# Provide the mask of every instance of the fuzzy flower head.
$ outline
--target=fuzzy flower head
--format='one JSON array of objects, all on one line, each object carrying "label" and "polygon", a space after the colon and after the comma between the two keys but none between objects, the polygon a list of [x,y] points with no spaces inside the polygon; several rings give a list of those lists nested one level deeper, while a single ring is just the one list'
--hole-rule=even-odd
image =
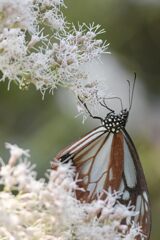
[{"label": "fuzzy flower head", "polygon": [[[7,143],[6,146],[10,151],[11,156],[16,156],[18,160],[10,165],[10,159],[7,165],[1,159],[0,180],[1,189],[0,194],[0,239],[15,239],[36,240],[72,240],[76,239],[83,240],[120,240],[124,239],[129,240],[134,240],[136,236],[141,236],[141,239],[143,239],[140,228],[131,223],[131,217],[136,215],[133,209],[122,205],[118,203],[119,193],[109,194],[107,200],[98,199],[89,204],[87,203],[80,203],[75,197],[75,192],[78,187],[76,181],[74,168],[70,163],[64,164],[58,162],[54,163],[54,169],[48,171],[46,175],[48,180],[40,179],[36,179],[35,165],[33,167],[27,159],[29,155],[27,150],[23,150],[16,145],[12,145]],[[97,215],[101,210],[101,216],[97,219]],[[122,220],[127,223],[122,225]],[[128,219],[127,222],[123,220]]]},{"label": "fuzzy flower head", "polygon": [[0,31],[1,29],[2,33],[5,28],[10,29],[17,28],[25,30],[27,30],[30,32],[34,32],[35,30],[36,19],[36,15],[34,11],[33,5],[33,1],[29,0],[24,0],[20,2],[19,0],[1,0],[0,3],[0,14],[1,18],[0,25]]},{"label": "fuzzy flower head", "polygon": [[[88,26],[85,24],[80,25],[76,28],[73,24],[68,23],[63,15],[62,10],[65,6],[63,0],[1,0],[0,5],[0,71],[2,74],[1,81],[9,81],[9,88],[12,81],[18,83],[20,89],[28,89],[30,84],[34,84],[34,85],[38,91],[39,89],[44,96],[46,89],[53,93],[56,88],[60,86],[71,89],[75,95],[86,99],[92,103],[95,98],[95,88],[99,89],[98,79],[88,80],[88,73],[84,70],[84,66],[88,63],[98,59],[107,50],[108,46],[105,42],[98,38],[104,31],[97,25],[91,24]],[[90,85],[89,89],[84,87]]]},{"label": "fuzzy flower head", "polygon": [[29,150],[23,150],[23,149],[18,147],[17,145],[13,145],[9,143],[7,143],[6,142],[5,147],[10,150],[10,158],[8,164],[11,165],[15,165],[16,161],[22,157],[23,156],[27,157],[27,159],[30,155],[29,154]]}]

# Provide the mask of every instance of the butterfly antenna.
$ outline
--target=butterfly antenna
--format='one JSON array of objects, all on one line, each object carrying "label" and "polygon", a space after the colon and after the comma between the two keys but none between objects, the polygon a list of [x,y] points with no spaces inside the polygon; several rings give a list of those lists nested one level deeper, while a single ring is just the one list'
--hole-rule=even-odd
[{"label": "butterfly antenna", "polygon": [[102,121],[104,120],[100,117],[92,115],[92,114],[88,108],[86,103],[84,102],[83,101],[78,95],[79,102],[80,101],[81,102],[87,111],[90,117],[92,117],[94,119],[98,119]]},{"label": "butterfly antenna", "polygon": [[129,88],[129,112],[132,106],[133,99],[135,86],[136,78],[136,73],[134,73],[134,80],[132,88],[132,91],[131,88],[131,84],[129,80],[127,80]]},{"label": "butterfly antenna", "polygon": [[130,110],[131,102],[131,93],[130,95],[131,89],[131,85],[129,80],[127,80],[129,91],[129,97],[128,95],[129,99],[129,108]]}]

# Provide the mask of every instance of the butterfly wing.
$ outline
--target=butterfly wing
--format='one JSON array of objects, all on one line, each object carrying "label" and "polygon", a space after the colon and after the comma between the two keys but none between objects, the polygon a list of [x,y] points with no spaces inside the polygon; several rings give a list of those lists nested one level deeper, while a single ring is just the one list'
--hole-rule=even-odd
[{"label": "butterfly wing", "polygon": [[142,226],[143,233],[149,238],[151,221],[150,212],[150,207],[147,187],[144,175],[136,149],[126,130],[122,130],[115,134],[107,131],[105,127],[98,127],[83,137],[78,141],[63,150],[57,155],[55,159],[64,162],[72,161],[73,165],[76,167],[76,171],[79,175],[78,178],[80,179],[79,186],[84,188],[85,192],[79,191],[76,192],[77,198],[82,201],[90,202],[98,197],[97,195],[101,194],[101,198],[105,198],[107,194],[103,194],[103,189],[109,192],[118,191],[122,192],[121,202],[126,205],[130,204],[134,205],[139,213],[134,220]]},{"label": "butterfly wing", "polygon": [[[74,166],[76,167],[76,171],[79,175],[78,177],[81,181],[79,182],[79,186],[86,190],[85,192],[77,191],[77,198],[82,201],[90,202],[97,197],[97,195],[102,193],[104,189],[107,190],[111,188],[110,190],[118,190],[120,180],[121,181],[123,169],[123,156],[120,156],[120,149],[122,149],[122,146],[118,148],[117,153],[116,152],[117,158],[115,155],[115,150],[113,153],[112,160],[110,156],[114,137],[114,134],[107,132],[105,127],[98,127],[83,137],[78,141],[74,143],[60,152],[55,159],[64,162],[72,161]],[[121,144],[119,140],[118,133],[115,140],[117,144]],[[115,169],[111,170],[111,165]]]},{"label": "butterfly wing", "polygon": [[139,223],[140,226],[142,226],[143,233],[146,235],[146,239],[149,239],[150,235],[151,227],[151,211],[149,196],[146,182],[143,170],[140,162],[139,157],[133,142],[132,141],[129,135],[125,129],[123,130],[124,142],[124,170],[121,185],[121,189],[119,190],[123,191],[123,195],[122,198],[124,203],[128,203],[130,201],[132,205],[136,206],[135,210],[140,214],[135,217],[135,221]]}]

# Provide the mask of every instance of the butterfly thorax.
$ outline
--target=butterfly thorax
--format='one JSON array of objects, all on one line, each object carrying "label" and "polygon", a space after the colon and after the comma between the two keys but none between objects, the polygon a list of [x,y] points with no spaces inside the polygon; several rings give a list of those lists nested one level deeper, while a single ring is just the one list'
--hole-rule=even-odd
[{"label": "butterfly thorax", "polygon": [[112,112],[108,114],[107,115],[103,122],[103,124],[107,130],[109,132],[114,133],[114,134],[119,132],[119,131],[125,127],[128,117],[129,111],[128,113],[127,109],[122,110],[119,114],[115,114],[115,112]]}]

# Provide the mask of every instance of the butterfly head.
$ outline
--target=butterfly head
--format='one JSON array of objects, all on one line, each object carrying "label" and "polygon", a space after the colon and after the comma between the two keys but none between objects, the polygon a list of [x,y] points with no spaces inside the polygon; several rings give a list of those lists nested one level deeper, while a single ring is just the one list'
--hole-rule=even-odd
[{"label": "butterfly head", "polygon": [[122,109],[124,110],[121,110],[120,114],[118,115],[127,122],[128,117],[129,113],[130,112],[126,109]]},{"label": "butterfly head", "polygon": [[117,115],[114,111],[108,114],[107,115],[103,121],[104,122],[102,122],[105,127],[109,132],[113,133],[117,133],[122,129],[125,127],[128,117],[129,111],[126,109],[124,109],[118,114]]}]

